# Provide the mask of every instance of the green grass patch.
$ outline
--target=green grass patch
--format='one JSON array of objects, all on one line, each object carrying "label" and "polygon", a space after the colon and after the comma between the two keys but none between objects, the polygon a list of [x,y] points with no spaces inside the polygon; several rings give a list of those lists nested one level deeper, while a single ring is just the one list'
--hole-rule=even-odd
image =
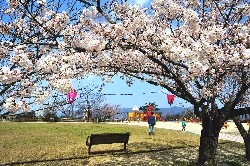
[{"label": "green grass patch", "polygon": [[[87,160],[96,160],[96,158],[87,154],[88,148],[86,145],[86,138],[93,133],[97,133],[130,132],[131,135],[127,147],[130,154],[157,151],[167,149],[171,151],[171,149],[191,147],[199,147],[200,136],[193,134],[173,130],[159,129],[155,129],[155,135],[151,136],[148,135],[148,128],[143,126],[103,124],[79,123],[20,123],[12,122],[10,123],[0,123],[0,147],[1,151],[0,156],[0,164],[11,164],[16,163],[20,165],[86,165],[83,163]],[[123,148],[123,144],[110,144],[106,145],[92,145],[91,152],[118,150]],[[226,148],[230,142],[220,141],[222,148]],[[112,158],[109,153],[98,158]],[[189,165],[185,162],[180,162],[175,165]],[[242,146],[242,144],[230,144],[230,146]],[[122,153],[115,152],[120,156]],[[193,160],[189,164],[194,162]]]}]

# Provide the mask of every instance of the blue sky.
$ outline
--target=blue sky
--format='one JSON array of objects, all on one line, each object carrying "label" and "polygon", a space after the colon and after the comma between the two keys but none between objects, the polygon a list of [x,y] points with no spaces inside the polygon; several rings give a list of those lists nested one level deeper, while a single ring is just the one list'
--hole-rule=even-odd
[{"label": "blue sky", "polygon": [[[145,105],[145,103],[154,102],[158,105],[158,108],[169,108],[169,107],[185,105],[185,107],[189,107],[192,105],[179,98],[175,97],[174,103],[170,106],[167,101],[166,96],[166,95],[170,93],[164,89],[160,88],[162,87],[155,86],[145,82],[141,82],[140,80],[136,80],[133,85],[129,87],[126,83],[126,81],[119,78],[120,77],[116,77],[113,79],[114,83],[105,83],[105,85],[101,93],[104,94],[114,94],[112,95],[105,95],[106,101],[105,99],[105,103],[107,103],[121,105],[122,108],[131,108],[135,105],[139,107]],[[99,77],[95,76],[91,76],[91,77],[86,78],[81,81],[81,85],[87,85],[89,84],[100,85],[103,83],[101,79]],[[74,88],[76,88],[77,90],[78,82],[79,81],[77,81],[73,83]],[[125,95],[127,94],[133,94],[131,95]],[[76,97],[80,97],[79,95]]]},{"label": "blue sky", "polygon": [[152,2],[154,1],[152,0],[128,0],[128,3],[131,4],[142,4],[142,6],[147,6]]}]

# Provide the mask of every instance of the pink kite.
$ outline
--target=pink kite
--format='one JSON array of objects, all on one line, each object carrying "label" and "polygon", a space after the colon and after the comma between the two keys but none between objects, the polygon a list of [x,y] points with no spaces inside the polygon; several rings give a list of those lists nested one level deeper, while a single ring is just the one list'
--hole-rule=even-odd
[{"label": "pink kite", "polygon": [[72,104],[75,99],[77,95],[77,91],[76,90],[72,90],[74,91],[71,91],[71,93],[67,94],[68,103],[71,104]]},{"label": "pink kite", "polygon": [[168,94],[167,97],[168,102],[170,105],[170,107],[173,103],[174,99],[174,95],[170,94]]}]

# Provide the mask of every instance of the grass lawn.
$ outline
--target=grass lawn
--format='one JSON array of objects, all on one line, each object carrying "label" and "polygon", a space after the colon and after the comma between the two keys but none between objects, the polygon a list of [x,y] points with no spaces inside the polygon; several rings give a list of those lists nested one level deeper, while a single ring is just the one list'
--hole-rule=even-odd
[{"label": "grass lawn", "polygon": [[[147,127],[124,125],[101,124],[81,123],[24,123],[12,122],[6,123],[0,122],[0,164],[11,165],[84,165],[85,160],[97,160],[97,155],[88,155],[87,152],[86,139],[90,134],[95,133],[127,132],[131,134],[127,148],[130,154],[149,153],[163,151],[173,151],[170,149],[179,149],[197,147],[199,146],[199,137],[198,135],[172,130],[160,129],[156,129],[156,134],[152,136],[148,135]],[[90,152],[103,152],[111,150],[118,150],[123,148],[123,144],[110,144],[106,145],[93,145]],[[99,156],[98,160],[110,158],[115,155],[123,155],[123,152],[114,152],[110,153],[103,153]],[[243,144],[232,144],[228,141],[223,141],[220,146],[222,148],[226,148],[227,144],[230,144],[230,148],[234,147],[244,148]]]}]

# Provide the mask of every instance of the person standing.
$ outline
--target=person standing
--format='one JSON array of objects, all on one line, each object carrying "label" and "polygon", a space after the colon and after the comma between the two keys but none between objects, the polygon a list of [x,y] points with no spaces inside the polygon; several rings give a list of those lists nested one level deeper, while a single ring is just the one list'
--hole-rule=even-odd
[{"label": "person standing", "polygon": [[182,120],[182,131],[185,131],[186,125],[186,119],[184,117]]},{"label": "person standing", "polygon": [[149,130],[149,135],[153,135],[154,133],[154,127],[156,123],[155,116],[154,117],[154,112],[151,112],[151,114],[148,118]]}]

